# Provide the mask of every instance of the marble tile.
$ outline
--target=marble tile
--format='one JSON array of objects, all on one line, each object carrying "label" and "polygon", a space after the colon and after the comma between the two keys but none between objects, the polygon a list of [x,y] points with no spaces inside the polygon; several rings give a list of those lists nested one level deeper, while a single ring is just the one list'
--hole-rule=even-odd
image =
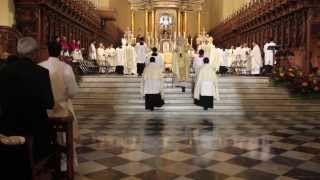
[{"label": "marble tile", "polygon": [[174,152],[173,152],[161,155],[160,157],[166,159],[178,162],[185,161],[193,158],[194,156],[189,154],[177,151],[176,151]]},{"label": "marble tile", "polygon": [[94,161],[95,160],[103,159],[112,157],[115,155],[101,151],[95,151],[93,152],[81,154],[79,154],[79,156],[88,160]]},{"label": "marble tile", "polygon": [[302,160],[304,161],[312,159],[314,156],[314,155],[306,153],[295,151],[290,151],[286,152],[282,154],[281,155],[281,156],[288,157],[294,159]]},{"label": "marble tile", "polygon": [[93,161],[87,161],[89,162],[80,163],[77,168],[76,172],[82,175],[83,175],[95,172],[104,170],[108,168],[108,167],[105,166]]},{"label": "marble tile", "polygon": [[128,175],[133,176],[149,171],[153,170],[153,168],[147,165],[137,162],[132,162],[130,163],[114,167],[113,168],[113,169],[121,172]]},{"label": "marble tile", "polygon": [[217,151],[213,151],[211,152],[210,152],[202,156],[203,158],[217,161],[221,161],[221,162],[230,160],[231,159],[236,156],[228,153],[226,153]]},{"label": "marble tile", "polygon": [[167,166],[161,167],[160,169],[167,172],[182,176],[185,176],[192,173],[200,170],[202,168],[200,168],[196,166],[190,165],[183,163],[177,163]]},{"label": "marble tile", "polygon": [[206,169],[211,171],[216,172],[230,176],[235,175],[239,173],[248,169],[248,168],[241,166],[228,163],[222,162],[223,163],[218,163],[214,165],[207,168]]},{"label": "marble tile", "polygon": [[267,161],[274,157],[274,155],[268,153],[257,151],[253,151],[246,153],[241,155],[241,156],[249,158],[263,161]]},{"label": "marble tile", "polygon": [[118,157],[132,161],[141,161],[147,159],[155,157],[153,156],[155,155],[151,155],[140,151],[136,151],[128,153],[118,155]]},{"label": "marble tile", "polygon": [[307,163],[302,164],[299,166],[298,167],[298,168],[309,171],[315,172],[320,174],[320,163],[309,162],[305,162]]},{"label": "marble tile", "polygon": [[265,172],[274,174],[279,175],[283,175],[292,169],[293,169],[292,167],[280,164],[279,164],[272,162],[266,162],[262,163],[258,165],[253,167],[253,169],[254,169]]}]

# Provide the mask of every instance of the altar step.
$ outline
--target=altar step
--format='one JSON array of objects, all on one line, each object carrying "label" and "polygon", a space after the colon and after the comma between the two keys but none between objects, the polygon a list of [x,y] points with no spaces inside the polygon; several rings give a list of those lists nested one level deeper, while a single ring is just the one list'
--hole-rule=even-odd
[{"label": "altar step", "polygon": [[[245,115],[249,113],[316,113],[320,112],[320,100],[302,100],[292,97],[285,88],[275,87],[271,84],[269,78],[263,77],[250,77],[228,76],[219,78],[220,101],[215,101],[215,110],[205,111],[200,107],[194,105],[192,95],[192,82],[186,84],[187,87],[185,92],[179,87],[174,82],[172,75],[166,75],[165,80],[165,93],[164,97],[166,105],[150,114],[168,115]],[[82,76],[80,82],[80,92],[73,101],[77,113],[85,115],[95,113],[93,114],[118,115],[134,115],[136,114],[143,115],[151,113],[144,110],[144,101],[140,93],[141,78],[132,76],[119,76],[113,75],[109,76],[103,75],[96,75],[94,76]]]}]

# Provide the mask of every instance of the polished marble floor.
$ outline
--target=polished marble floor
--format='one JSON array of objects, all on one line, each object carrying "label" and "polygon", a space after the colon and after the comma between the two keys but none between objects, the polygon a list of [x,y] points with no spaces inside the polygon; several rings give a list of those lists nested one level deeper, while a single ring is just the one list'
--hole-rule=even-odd
[{"label": "polished marble floor", "polygon": [[252,180],[292,180],[296,179],[307,180],[320,180],[320,115],[315,113],[303,114],[286,114],[282,115],[271,115],[255,114],[243,116],[190,116],[133,115],[114,116],[91,114],[79,115],[79,124],[81,131],[81,141],[77,150],[80,162],[77,172],[77,180],[226,180],[239,180],[243,179]]}]

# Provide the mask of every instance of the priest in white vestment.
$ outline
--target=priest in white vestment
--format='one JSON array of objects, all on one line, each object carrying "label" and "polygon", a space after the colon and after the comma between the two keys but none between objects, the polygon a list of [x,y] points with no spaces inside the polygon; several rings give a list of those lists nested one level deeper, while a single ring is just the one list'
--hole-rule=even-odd
[{"label": "priest in white vestment", "polygon": [[172,71],[175,76],[176,80],[181,83],[182,83],[181,86],[184,87],[183,83],[189,80],[190,62],[189,58],[188,58],[186,50],[182,47],[179,47],[174,53],[173,58]]},{"label": "priest in white vestment", "polygon": [[102,43],[100,43],[98,48],[97,51],[97,63],[99,66],[99,73],[105,73],[105,69],[107,65],[106,63],[105,52],[104,47]]},{"label": "priest in white vestment", "polygon": [[231,46],[231,48],[227,50],[228,58],[228,67],[231,67],[234,62],[235,62],[236,58],[234,46]]},{"label": "priest in white vestment", "polygon": [[145,64],[147,56],[147,50],[148,52],[147,46],[143,40],[142,38],[139,43],[138,42],[135,48],[136,54],[137,70],[137,74],[140,76],[142,76],[145,66]]},{"label": "priest in white vestment", "polygon": [[195,84],[194,93],[194,97],[196,104],[204,108],[204,110],[208,110],[208,108],[213,108],[214,106],[214,99],[219,100],[220,100],[218,86],[218,79],[215,71],[213,71],[212,67],[209,63],[209,59],[208,58],[204,58],[204,64],[200,70]]},{"label": "priest in white vestment", "polygon": [[269,48],[272,47],[276,46],[276,43],[272,41],[274,40],[272,39],[270,39],[270,41],[264,45],[264,50],[265,58],[264,62],[265,61],[264,65],[269,66],[273,66],[275,64],[274,59],[274,55],[275,51]]},{"label": "priest in white vestment", "polygon": [[146,67],[144,70],[143,76],[141,84],[141,93],[145,98],[145,109],[148,110],[153,111],[155,107],[161,107],[164,105],[163,96],[163,92],[164,92],[163,88],[164,84],[163,79],[162,69],[160,65],[156,63],[156,61],[155,57],[151,57],[149,61],[150,62]]},{"label": "priest in white vestment", "polygon": [[146,65],[147,64],[151,63],[150,62],[150,58],[153,57],[155,58],[155,63],[159,65],[161,68],[163,73],[165,67],[165,63],[164,60],[163,55],[159,53],[157,48],[155,47],[154,46],[151,50],[153,51],[147,55]]},{"label": "priest in white vestment", "polygon": [[97,53],[95,45],[96,42],[94,40],[90,45],[89,50],[88,54],[89,52],[89,60],[91,60],[95,61],[97,58]]},{"label": "priest in white vestment", "polygon": [[251,74],[254,75],[259,75],[260,73],[260,69],[261,69],[263,64],[262,59],[261,50],[258,44],[254,42],[252,43],[253,47],[253,48],[251,52]]},{"label": "priest in white vestment", "polygon": [[[53,110],[48,110],[48,116],[56,118],[63,117],[73,117],[73,126],[74,134],[75,141],[79,140],[78,123],[72,103],[71,99],[76,95],[79,90],[76,81],[74,73],[71,66],[59,60],[58,58],[62,49],[56,43],[52,43],[48,45],[49,56],[48,60],[39,63],[39,65],[49,70],[49,73],[51,82],[52,90],[54,97],[55,105]],[[61,170],[66,171],[66,158],[65,154],[62,154]],[[59,143],[62,145],[66,143],[65,134],[59,134],[58,139]],[[75,165],[77,165],[76,155],[75,157]]]},{"label": "priest in white vestment", "polygon": [[123,75],[124,73],[124,69],[126,69],[126,40],[124,39],[122,39],[122,45],[116,49],[116,57],[117,61],[116,66],[116,70],[117,74],[119,74]]},{"label": "priest in white vestment", "polygon": [[106,62],[108,63],[109,69],[109,73],[111,72],[115,72],[116,62],[116,50],[114,49],[112,44],[111,43],[109,47],[105,49],[105,54]]},{"label": "priest in white vestment", "polygon": [[136,74],[137,70],[136,57],[136,52],[134,47],[130,44],[128,44],[125,49],[126,61],[126,68],[124,70],[126,75],[127,74],[132,75]]},{"label": "priest in white vestment", "polygon": [[204,54],[204,50],[200,49],[199,52],[198,56],[195,57],[193,61],[193,69],[195,73],[195,74],[197,78],[197,74],[198,75],[200,70],[204,63],[203,64]]}]

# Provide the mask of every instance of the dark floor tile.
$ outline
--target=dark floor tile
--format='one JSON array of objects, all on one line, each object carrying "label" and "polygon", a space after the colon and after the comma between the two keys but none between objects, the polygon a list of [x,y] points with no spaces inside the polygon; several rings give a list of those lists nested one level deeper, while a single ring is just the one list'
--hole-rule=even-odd
[{"label": "dark floor tile", "polygon": [[291,144],[301,145],[307,142],[303,141],[301,141],[293,139],[291,139],[285,138],[287,139],[283,139],[279,141],[279,142]]},{"label": "dark floor tile", "polygon": [[318,173],[313,172],[300,169],[294,169],[290,171],[286,174],[284,175],[286,176],[294,178],[301,180],[319,180],[320,178],[320,174]]},{"label": "dark floor tile", "polygon": [[225,147],[227,148],[219,149],[218,151],[227,153],[236,155],[240,155],[245,153],[249,151],[235,147]]},{"label": "dark floor tile", "polygon": [[311,147],[308,147],[300,146],[296,148],[293,150],[306,153],[313,154],[317,155],[320,154],[320,149],[316,149]]},{"label": "dark floor tile", "polygon": [[202,168],[206,168],[219,162],[217,161],[211,160],[200,157],[195,158],[191,159],[190,159],[186,161],[183,162],[189,165],[192,165],[197,166]]},{"label": "dark floor tile", "polygon": [[275,155],[279,155],[287,151],[287,150],[276,148],[271,147],[269,148],[262,148],[258,149],[258,151],[263,152],[270,153]]},{"label": "dark floor tile", "polygon": [[320,163],[320,154],[317,156],[316,156],[312,159],[310,160],[317,163]]},{"label": "dark floor tile", "polygon": [[114,156],[116,157],[107,158],[99,160],[97,160],[95,161],[101,164],[111,168],[113,167],[122,165],[130,162],[131,161],[118,157]]},{"label": "dark floor tile", "polygon": [[143,180],[172,180],[176,178],[177,176],[177,175],[167,172],[166,172],[159,170],[151,170],[153,171],[149,171],[135,176],[142,179]]},{"label": "dark floor tile", "polygon": [[285,165],[292,167],[295,167],[303,163],[304,161],[299,160],[286,157],[281,156],[277,156],[271,159],[272,162],[273,160],[273,162]]},{"label": "dark floor tile", "polygon": [[275,132],[273,133],[269,134],[273,136],[286,137],[284,138],[289,137],[293,135],[283,133]]},{"label": "dark floor tile", "polygon": [[195,180],[223,180],[228,178],[229,177],[223,174],[218,173],[206,170],[200,170],[195,172],[187,176],[187,177],[192,179]]},{"label": "dark floor tile", "polygon": [[202,155],[212,151],[212,149],[198,148],[200,147],[194,146],[191,148],[187,148],[179,151],[186,153],[196,155]]},{"label": "dark floor tile", "polygon": [[82,146],[83,147],[78,147],[76,150],[78,154],[88,153],[91,152],[96,151],[93,149],[88,147]]},{"label": "dark floor tile", "polygon": [[252,167],[262,162],[262,161],[249,158],[239,156],[234,158],[233,158],[230,160],[226,162],[242,166],[248,167]]},{"label": "dark floor tile", "polygon": [[276,175],[264,172],[257,170],[251,169],[249,169],[241,173],[236,175],[238,177],[243,178],[247,180],[273,180],[278,176]]},{"label": "dark floor tile", "polygon": [[171,165],[175,163],[174,161],[168,160],[163,158],[157,157],[153,158],[152,158],[145,160],[141,161],[141,162],[150,166],[157,169],[158,168],[159,168]]},{"label": "dark floor tile", "polygon": [[105,170],[93,173],[86,175],[88,178],[95,180],[118,180],[122,178],[126,177],[128,176],[118,171],[112,170],[113,169],[108,169],[106,170]]}]

